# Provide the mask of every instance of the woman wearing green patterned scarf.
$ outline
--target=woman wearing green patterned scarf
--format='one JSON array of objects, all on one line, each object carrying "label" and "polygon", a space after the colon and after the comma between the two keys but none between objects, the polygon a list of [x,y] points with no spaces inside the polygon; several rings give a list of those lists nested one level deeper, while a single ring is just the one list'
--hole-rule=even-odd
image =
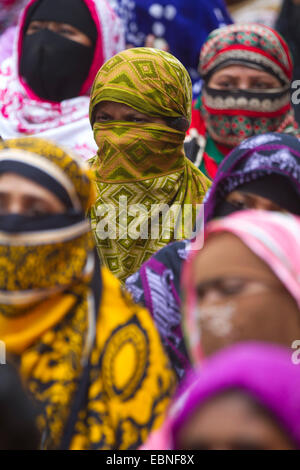
[{"label": "woman wearing green patterned scarf", "polygon": [[183,144],[191,118],[192,87],[188,73],[182,64],[171,54],[150,48],[133,48],[120,53],[104,64],[96,76],[91,95],[90,118],[99,152],[91,161],[98,192],[97,200],[91,212],[92,222],[101,261],[122,281],[135,271],[154,253],[171,241],[189,237],[194,225],[197,211],[210,184],[208,179],[187,159],[184,153]]}]

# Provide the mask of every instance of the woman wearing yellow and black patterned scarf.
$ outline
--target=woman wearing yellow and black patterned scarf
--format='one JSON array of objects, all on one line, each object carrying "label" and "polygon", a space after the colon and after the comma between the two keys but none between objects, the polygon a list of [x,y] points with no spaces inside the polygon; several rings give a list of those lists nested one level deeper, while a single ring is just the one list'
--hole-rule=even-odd
[{"label": "woman wearing yellow and black patterned scarf", "polygon": [[91,161],[98,189],[97,201],[91,213],[100,258],[111,271],[123,281],[140,267],[143,262],[170,241],[189,237],[195,221],[197,208],[210,184],[208,179],[186,158],[183,148],[184,137],[190,123],[192,92],[191,81],[185,68],[176,58],[165,52],[149,48],[134,48],[119,53],[103,65],[95,80],[91,95],[90,118],[99,151]]},{"label": "woman wearing yellow and black patterned scarf", "polygon": [[120,287],[119,281],[105,268],[100,268],[89,223],[84,216],[93,200],[93,184],[82,161],[52,144],[41,140],[28,138],[5,141],[0,144],[0,340],[5,343],[7,352],[15,361],[24,380],[41,409],[39,424],[43,433],[42,448],[103,449],[129,449],[138,447],[153,428],[159,426],[173,387],[173,378],[153,324],[147,311],[133,304]]}]

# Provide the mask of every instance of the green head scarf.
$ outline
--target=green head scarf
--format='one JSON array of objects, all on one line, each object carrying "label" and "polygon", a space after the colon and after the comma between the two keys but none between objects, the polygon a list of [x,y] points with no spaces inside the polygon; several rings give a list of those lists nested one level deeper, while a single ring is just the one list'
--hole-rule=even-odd
[{"label": "green head scarf", "polygon": [[[172,213],[178,214],[178,207],[188,204],[196,210],[196,205],[201,203],[209,182],[190,162],[185,156],[183,146],[185,131],[175,129],[172,123],[182,120],[189,124],[191,117],[192,89],[190,77],[182,64],[169,53],[150,48],[133,48],[121,52],[104,64],[97,74],[91,93],[90,118],[98,148],[98,153],[91,161],[98,189],[98,200],[92,211],[92,221],[99,253],[103,262],[122,280],[139,268],[141,264],[160,248],[175,238],[175,224],[169,235],[161,234],[159,238],[133,239],[125,236],[105,239],[100,235],[99,224],[103,218],[102,209],[104,205],[115,208],[118,225],[120,221],[119,206],[120,196],[125,196],[130,205],[141,204],[148,209],[148,214],[141,218],[141,227],[150,226],[153,219],[158,216],[153,208],[160,204],[167,205]],[[96,106],[103,101],[111,101],[126,105],[145,115],[166,119],[166,124],[129,122],[121,121],[94,122]],[[190,235],[180,228],[181,238]],[[130,214],[127,219],[130,224]]]},{"label": "green head scarf", "polygon": [[105,63],[98,72],[92,89],[90,107],[90,120],[96,105],[102,101],[113,101],[128,105],[140,112],[153,116],[179,117],[184,116],[190,123],[191,117],[192,91],[192,84],[188,73],[184,66],[173,56],[166,52],[150,48],[132,48],[124,51],[116,55]]}]

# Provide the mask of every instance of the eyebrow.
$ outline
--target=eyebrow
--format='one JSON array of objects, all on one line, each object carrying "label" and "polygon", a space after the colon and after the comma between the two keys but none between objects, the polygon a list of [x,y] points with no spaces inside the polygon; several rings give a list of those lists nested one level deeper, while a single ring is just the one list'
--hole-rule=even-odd
[{"label": "eyebrow", "polygon": [[[255,73],[259,72],[259,74],[257,75],[250,75],[249,78],[252,79],[270,79],[275,78],[276,80],[276,77],[270,77],[269,74],[261,71],[253,71],[253,73]],[[216,79],[223,78],[230,78],[237,79],[238,77],[232,71],[232,75],[228,72],[220,72],[220,75],[216,77]]]},{"label": "eyebrow", "polygon": [[58,23],[58,27],[59,26],[62,28],[67,28],[74,31],[82,33],[79,29],[67,23],[62,23],[56,22]]},{"label": "eyebrow", "polygon": [[228,78],[237,80],[235,79],[239,78],[235,76],[237,75],[232,74],[232,75],[227,72],[228,73],[223,73],[216,77],[217,81],[219,79]]}]

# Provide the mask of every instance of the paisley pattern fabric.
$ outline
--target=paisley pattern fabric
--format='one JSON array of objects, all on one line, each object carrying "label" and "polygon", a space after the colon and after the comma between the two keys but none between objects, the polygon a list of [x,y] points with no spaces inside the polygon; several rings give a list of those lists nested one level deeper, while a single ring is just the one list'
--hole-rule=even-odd
[{"label": "paisley pattern fabric", "polygon": [[[41,184],[61,198],[68,196],[70,205],[62,215],[40,217],[0,216],[0,339],[5,342],[8,354],[17,362],[22,376],[41,411],[38,421],[42,434],[41,448],[60,449],[67,433],[70,419],[74,418],[69,448],[75,449],[124,449],[135,448],[143,442],[150,431],[160,425],[174,386],[174,379],[151,318],[147,311],[133,304],[118,282],[108,270],[99,268],[90,226],[84,215],[94,200],[94,187],[89,170],[82,160],[47,142],[31,138],[9,140],[0,145],[0,173],[14,171],[35,182],[39,180]],[[73,402],[84,379],[85,388],[81,410],[73,416]]]},{"label": "paisley pattern fabric", "polygon": [[[119,53],[101,68],[96,78],[92,91],[90,111],[90,117],[98,147],[98,153],[91,163],[98,189],[98,198],[92,212],[93,227],[101,260],[123,281],[132,273],[137,270],[142,263],[161,247],[175,238],[185,238],[195,219],[197,205],[201,202],[210,182],[186,159],[183,149],[184,132],[176,130],[166,125],[151,123],[114,122],[94,123],[95,108],[101,101],[112,101],[125,104],[144,114],[190,121],[192,96],[190,79],[186,70],[176,58],[167,53],[149,48],[136,48]],[[120,202],[122,196],[130,205],[141,204],[145,209],[140,220],[142,236],[135,238],[121,232],[120,213]],[[101,212],[104,206],[109,207],[110,214],[115,213],[119,232],[114,236],[105,237],[101,231],[103,216]],[[166,217],[174,216],[174,222],[167,234],[162,228],[164,224],[159,218],[164,204],[167,209]],[[148,235],[155,220],[159,227],[159,235],[155,238]],[[186,211],[183,217],[179,218],[182,209]],[[131,219],[129,215],[125,222],[129,224]],[[186,213],[191,223],[186,223]]]}]

